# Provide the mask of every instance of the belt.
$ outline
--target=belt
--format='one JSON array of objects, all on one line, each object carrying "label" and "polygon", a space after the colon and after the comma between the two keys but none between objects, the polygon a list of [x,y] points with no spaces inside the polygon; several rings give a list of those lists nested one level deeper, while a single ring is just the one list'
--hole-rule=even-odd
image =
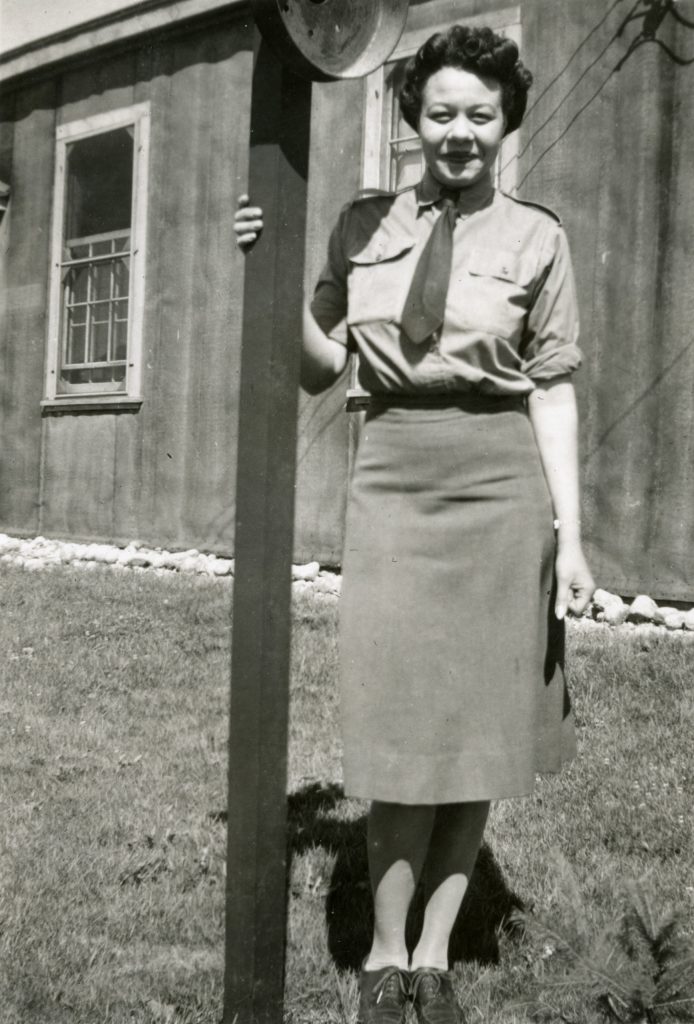
[{"label": "belt", "polygon": [[455,407],[471,411],[506,411],[525,408],[526,395],[491,395],[471,390],[463,392],[441,392],[416,394],[374,393],[369,396],[368,409],[394,408],[440,408]]}]

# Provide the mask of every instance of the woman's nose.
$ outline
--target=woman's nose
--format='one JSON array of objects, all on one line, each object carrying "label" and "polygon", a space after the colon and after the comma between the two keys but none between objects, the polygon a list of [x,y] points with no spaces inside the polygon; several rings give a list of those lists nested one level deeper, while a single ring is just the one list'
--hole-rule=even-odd
[{"label": "woman's nose", "polygon": [[449,137],[455,140],[466,141],[472,139],[474,136],[471,123],[466,116],[461,115],[454,119],[450,124],[448,133]]}]

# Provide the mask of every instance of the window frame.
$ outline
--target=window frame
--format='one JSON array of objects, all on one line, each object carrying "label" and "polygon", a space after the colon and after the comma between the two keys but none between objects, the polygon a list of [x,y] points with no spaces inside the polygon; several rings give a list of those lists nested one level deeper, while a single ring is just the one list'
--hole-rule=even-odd
[{"label": "window frame", "polygon": [[[76,411],[102,408],[115,409],[137,409],[142,403],[143,326],[144,316],[149,155],[150,103],[144,102],[59,125],[56,131],[56,148],[51,239],[48,321],[46,356],[45,395],[40,405],[45,412]],[[64,299],[64,263],[63,254],[67,197],[67,148],[69,144],[112,131],[121,128],[133,128],[133,172],[131,217],[129,298],[125,387],[118,392],[96,384],[84,386],[80,391],[60,394],[58,384],[62,356],[61,345]]]}]

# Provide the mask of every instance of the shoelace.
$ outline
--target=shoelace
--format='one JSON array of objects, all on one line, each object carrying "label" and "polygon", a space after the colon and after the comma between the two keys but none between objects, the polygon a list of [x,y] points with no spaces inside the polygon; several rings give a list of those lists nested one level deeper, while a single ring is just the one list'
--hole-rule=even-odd
[{"label": "shoelace", "polygon": [[408,996],[408,991],[405,981],[405,974],[398,968],[394,967],[386,973],[385,973],[373,989],[373,993],[376,997],[376,1004],[378,1005],[384,996],[391,996],[396,997],[399,989],[402,994]]}]

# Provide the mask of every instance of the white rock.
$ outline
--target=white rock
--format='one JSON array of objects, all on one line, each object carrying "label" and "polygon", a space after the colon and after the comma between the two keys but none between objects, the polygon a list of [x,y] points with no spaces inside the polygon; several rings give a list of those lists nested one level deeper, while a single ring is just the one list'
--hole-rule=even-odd
[{"label": "white rock", "polygon": [[668,613],[664,617],[664,621],[663,623],[668,630],[678,630],[682,629],[684,625],[685,615],[683,611],[676,609],[667,609]]},{"label": "white rock", "polygon": [[684,613],[684,622],[683,624],[685,629],[694,631],[694,608],[693,608]]},{"label": "white rock", "polygon": [[620,599],[617,600],[610,603],[605,607],[602,613],[602,620],[613,626],[618,626],[625,622],[630,608]]},{"label": "white rock", "polygon": [[603,611],[608,605],[616,603],[623,604],[622,599],[617,595],[600,588],[597,588],[594,593],[592,599],[593,606]]},{"label": "white rock", "polygon": [[317,577],[320,570],[320,564],[316,561],[301,565],[292,565],[292,579],[295,580],[312,581]]},{"label": "white rock", "polygon": [[658,607],[654,600],[646,595],[637,595],[634,599],[629,608],[629,617],[636,622],[650,622],[654,621],[658,611]]},{"label": "white rock", "polygon": [[211,573],[216,576],[224,576],[232,574],[233,567],[233,563],[231,559],[215,558],[211,560],[208,568]]},{"label": "white rock", "polygon": [[188,573],[204,573],[206,570],[206,560],[205,556],[198,553],[194,555],[189,555],[180,562],[179,569],[181,572]]}]

